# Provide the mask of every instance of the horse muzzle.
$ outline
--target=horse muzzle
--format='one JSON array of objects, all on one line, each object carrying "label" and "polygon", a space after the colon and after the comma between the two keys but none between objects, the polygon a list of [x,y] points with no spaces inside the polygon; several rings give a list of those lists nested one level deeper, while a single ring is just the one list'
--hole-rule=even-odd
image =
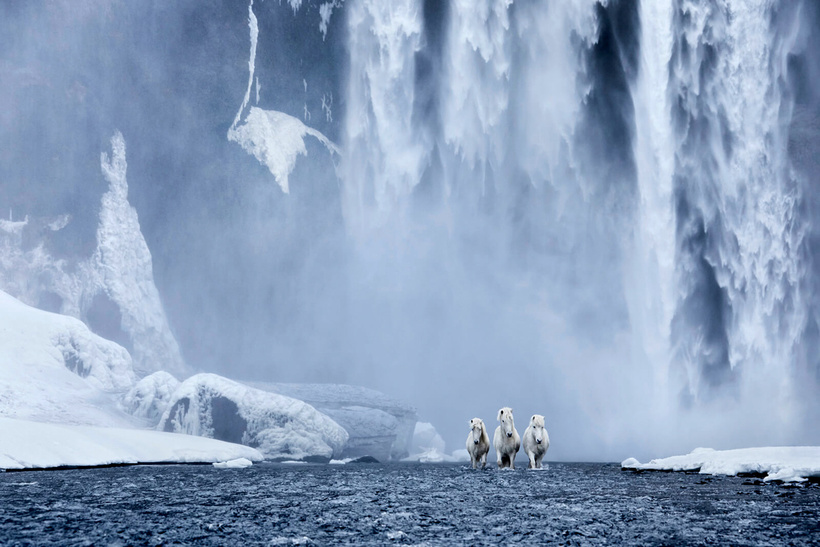
[{"label": "horse muzzle", "polygon": [[479,441],[478,440],[474,440],[474,444],[477,445],[479,444]]},{"label": "horse muzzle", "polygon": [[509,432],[508,434],[507,432],[507,437],[510,438],[513,436],[511,432]]},{"label": "horse muzzle", "polygon": [[537,444],[541,444],[542,443],[542,439],[538,438],[536,438],[536,442]]}]

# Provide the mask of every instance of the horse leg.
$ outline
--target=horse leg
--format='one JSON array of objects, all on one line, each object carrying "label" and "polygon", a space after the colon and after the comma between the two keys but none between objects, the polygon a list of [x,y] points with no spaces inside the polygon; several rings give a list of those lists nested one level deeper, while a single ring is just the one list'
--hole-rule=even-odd
[{"label": "horse leg", "polygon": [[497,464],[499,469],[503,467],[503,456],[501,452],[502,451],[497,450]]}]

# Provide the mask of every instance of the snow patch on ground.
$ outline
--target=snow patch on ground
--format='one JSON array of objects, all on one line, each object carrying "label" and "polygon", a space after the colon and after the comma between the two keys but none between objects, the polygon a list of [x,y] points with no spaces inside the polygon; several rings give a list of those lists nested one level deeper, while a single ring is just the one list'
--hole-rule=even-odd
[{"label": "snow patch on ground", "polygon": [[236,469],[245,468],[249,467],[253,465],[252,461],[244,457],[223,462],[216,462],[212,464],[215,467],[221,469]]},{"label": "snow patch on ground", "polygon": [[766,473],[765,481],[777,480],[787,482],[797,482],[804,481],[809,477],[820,477],[820,447],[759,447],[753,448],[726,450],[714,450],[710,448],[697,448],[688,455],[684,455],[652,460],[644,465],[634,458],[625,459],[621,465],[623,469],[678,471],[698,471],[702,474],[719,475],[736,475],[740,473]]},{"label": "snow patch on ground", "polygon": [[263,460],[262,454],[250,447],[198,437],[142,430],[49,424],[0,417],[0,469],[28,469],[73,466],[94,466],[118,464],[155,463],[210,463],[244,458],[251,461]]}]

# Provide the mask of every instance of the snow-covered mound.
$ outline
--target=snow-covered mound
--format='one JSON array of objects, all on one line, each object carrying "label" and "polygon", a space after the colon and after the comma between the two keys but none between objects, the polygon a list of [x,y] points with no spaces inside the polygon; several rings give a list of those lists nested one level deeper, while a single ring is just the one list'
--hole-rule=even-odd
[{"label": "snow-covered mound", "polygon": [[154,426],[158,423],[168,406],[170,400],[181,383],[169,373],[162,371],[158,371],[142,379],[124,395],[121,405],[124,411],[136,417],[145,419]]},{"label": "snow-covered mound", "polygon": [[689,471],[698,471],[703,474],[720,475],[736,475],[740,473],[766,473],[765,481],[777,480],[782,481],[804,481],[808,477],[820,477],[820,447],[760,447],[719,451],[709,448],[699,448],[687,455],[676,456],[652,460],[644,465],[634,458],[630,458],[621,463],[622,468],[640,470]]},{"label": "snow-covered mound", "polygon": [[115,395],[132,387],[135,381],[130,355],[123,347],[93,334],[80,320],[32,308],[0,290],[0,416],[30,419],[39,421],[111,426],[132,424],[133,420],[116,409]]},{"label": "snow-covered mound", "polygon": [[345,458],[357,458],[363,456],[372,456],[380,461],[399,460],[409,455],[417,416],[415,409],[380,392],[363,387],[338,384],[301,384],[255,383],[254,387],[302,400],[329,416],[346,430],[350,437],[343,454]]},{"label": "snow-covered mound", "polygon": [[259,461],[263,459],[261,452],[249,447],[200,437],[142,430],[48,424],[0,417],[0,469],[50,468],[72,466],[95,466],[115,464],[156,463],[210,463],[243,458],[250,461]]},{"label": "snow-covered mound", "polygon": [[198,374],[184,381],[173,395],[158,427],[162,430],[204,436],[257,447],[268,459],[300,459],[311,457],[329,458],[341,455],[348,440],[348,434],[340,425],[305,402],[289,397],[252,388],[213,374]]}]

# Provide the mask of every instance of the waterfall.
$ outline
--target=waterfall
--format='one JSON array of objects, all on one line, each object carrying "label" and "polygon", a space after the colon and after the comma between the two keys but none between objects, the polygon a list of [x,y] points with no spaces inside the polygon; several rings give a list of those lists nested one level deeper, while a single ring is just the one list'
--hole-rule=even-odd
[{"label": "waterfall", "polygon": [[[598,398],[648,414],[668,416],[716,404],[732,406],[741,415],[764,398],[767,402],[753,419],[795,422],[794,365],[803,344],[811,309],[807,220],[801,216],[802,189],[790,167],[787,146],[793,103],[787,78],[789,57],[796,49],[800,9],[785,9],[769,0],[662,0],[635,4],[586,0],[558,2],[454,1],[448,4],[440,47],[433,49],[425,36],[424,4],[407,0],[385,4],[355,0],[348,4],[350,67],[345,124],[346,157],[342,180],[348,195],[346,217],[349,228],[379,227],[379,238],[389,237],[391,262],[416,265],[436,255],[438,289],[459,286],[474,297],[493,299],[504,307],[505,321],[534,327],[541,335],[532,354],[570,389],[580,392],[575,403],[591,412]],[[432,114],[415,111],[416,61],[425,48],[438,57]],[[442,188],[423,204],[432,216],[408,217],[407,208],[429,187]],[[591,369],[601,376],[601,386],[582,385]],[[647,382],[625,382],[618,374],[649,376]],[[415,291],[424,294],[426,281],[416,279]],[[651,396],[634,398],[644,388]]]}]

